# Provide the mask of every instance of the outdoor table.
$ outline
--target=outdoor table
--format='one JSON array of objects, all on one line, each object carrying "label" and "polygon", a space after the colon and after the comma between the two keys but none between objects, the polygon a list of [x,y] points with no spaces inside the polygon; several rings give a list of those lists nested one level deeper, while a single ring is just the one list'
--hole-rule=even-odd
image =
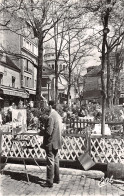
[{"label": "outdoor table", "polygon": [[[92,131],[93,136],[95,134],[96,135],[100,135],[101,133],[101,124],[95,124],[94,129]],[[109,127],[108,128],[108,124],[105,124],[105,135],[111,135],[111,131]]]},{"label": "outdoor table", "polygon": [[79,117],[79,119],[77,119],[74,121],[75,123],[74,127],[77,128],[85,128],[87,126],[87,122],[86,121],[88,120],[93,121],[94,119],[94,117],[87,116],[85,117]]},{"label": "outdoor table", "polygon": [[88,126],[88,121],[93,121],[94,119],[94,117],[88,116],[84,117],[78,117],[78,119],[75,119],[73,123],[72,121],[73,125],[73,128],[79,130],[77,131],[82,132],[83,130],[83,133]]}]

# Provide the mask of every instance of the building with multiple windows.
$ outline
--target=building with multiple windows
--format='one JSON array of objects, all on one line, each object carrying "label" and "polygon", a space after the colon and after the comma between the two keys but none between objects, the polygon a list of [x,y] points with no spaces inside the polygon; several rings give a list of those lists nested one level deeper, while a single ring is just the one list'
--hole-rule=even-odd
[{"label": "building with multiple windows", "polygon": [[1,50],[0,57],[0,96],[4,101],[4,106],[2,103],[2,107],[8,107],[14,102],[16,104],[18,104],[20,100],[20,97],[23,100],[29,98],[29,94],[24,90],[26,89],[21,88],[20,78],[21,76],[21,71],[19,67],[15,65],[15,64],[11,59],[9,56],[4,54],[4,51]]},{"label": "building with multiple windows", "polygon": [[[20,35],[18,35],[12,32],[6,31],[2,31],[0,37],[1,37],[0,42],[1,47],[0,60],[0,95],[4,100],[4,107],[8,107],[9,106],[14,102],[15,102],[17,106],[20,100],[24,102],[29,101],[27,102],[34,101],[35,101],[36,90],[37,78],[37,60],[38,54],[37,41],[33,39],[26,38]],[[51,54],[46,53],[44,57],[44,63],[42,73],[43,73],[42,80],[42,87],[41,91],[42,91],[41,97],[43,96],[47,99],[54,99],[55,95],[55,61],[53,53],[52,55],[53,59],[51,58]],[[67,85],[67,83],[64,79],[61,81],[59,81],[59,91],[63,93],[65,89],[65,85]],[[60,69],[65,68],[63,62],[63,60],[61,60],[59,65]]]}]

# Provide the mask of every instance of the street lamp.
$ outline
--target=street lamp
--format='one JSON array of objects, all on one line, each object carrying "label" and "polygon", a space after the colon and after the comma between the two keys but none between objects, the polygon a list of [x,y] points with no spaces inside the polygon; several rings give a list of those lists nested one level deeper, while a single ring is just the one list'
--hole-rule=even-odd
[{"label": "street lamp", "polygon": [[105,34],[108,34],[110,32],[109,28],[105,27],[103,30],[104,35]]}]

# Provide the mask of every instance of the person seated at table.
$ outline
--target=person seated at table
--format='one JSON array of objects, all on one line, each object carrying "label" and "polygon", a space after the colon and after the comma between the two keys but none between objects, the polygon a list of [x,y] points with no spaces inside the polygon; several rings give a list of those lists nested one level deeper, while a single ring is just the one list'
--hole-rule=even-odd
[{"label": "person seated at table", "polygon": [[3,124],[5,124],[12,121],[12,112],[8,109],[6,112],[5,110],[2,116],[2,120]]},{"label": "person seated at table", "polygon": [[63,112],[62,116],[63,122],[66,122],[67,116],[67,111],[65,107],[63,110]]},{"label": "person seated at table", "polygon": [[103,115],[99,112],[98,111],[95,117],[95,120],[99,120],[97,121],[101,120],[101,115]]},{"label": "person seated at table", "polygon": [[30,115],[30,119],[29,126],[28,128],[35,129],[37,130],[39,125],[38,119],[35,114],[34,115],[31,111]]},{"label": "person seated at table", "polygon": [[85,110],[84,109],[80,109],[78,113],[78,116],[81,117],[85,117],[86,115]]}]

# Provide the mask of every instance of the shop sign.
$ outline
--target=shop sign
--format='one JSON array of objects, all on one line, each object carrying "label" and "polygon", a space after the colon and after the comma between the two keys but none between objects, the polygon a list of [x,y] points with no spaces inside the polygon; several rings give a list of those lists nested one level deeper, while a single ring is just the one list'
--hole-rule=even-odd
[{"label": "shop sign", "polygon": [[13,96],[17,96],[25,98],[27,98],[27,94],[20,92],[11,90],[11,91],[4,89],[3,92],[4,90],[4,94],[10,95]]}]

